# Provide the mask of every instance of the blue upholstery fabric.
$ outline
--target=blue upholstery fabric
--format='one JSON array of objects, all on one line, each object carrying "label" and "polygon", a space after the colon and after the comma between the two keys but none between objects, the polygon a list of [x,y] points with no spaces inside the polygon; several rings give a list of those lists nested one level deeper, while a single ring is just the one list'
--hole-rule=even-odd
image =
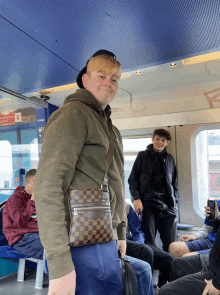
[{"label": "blue upholstery fabric", "polygon": [[3,246],[0,246],[0,257],[5,258],[12,258],[16,259],[25,258],[29,258],[29,256],[21,254],[14,250],[11,246],[7,245]]}]

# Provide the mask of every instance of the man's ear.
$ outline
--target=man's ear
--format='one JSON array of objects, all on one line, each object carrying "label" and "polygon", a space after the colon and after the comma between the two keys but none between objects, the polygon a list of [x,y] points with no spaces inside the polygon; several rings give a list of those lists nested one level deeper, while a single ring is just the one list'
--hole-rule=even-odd
[{"label": "man's ear", "polygon": [[82,77],[82,83],[85,88],[86,88],[89,77],[87,73],[85,73]]}]

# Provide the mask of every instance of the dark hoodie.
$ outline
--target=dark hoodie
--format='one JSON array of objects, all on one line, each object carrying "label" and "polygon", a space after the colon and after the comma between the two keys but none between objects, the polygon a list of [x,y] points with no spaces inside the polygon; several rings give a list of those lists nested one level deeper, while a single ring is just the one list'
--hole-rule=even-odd
[{"label": "dark hoodie", "polygon": [[[157,152],[153,150],[153,144],[151,144],[147,146],[147,150],[149,151],[151,158],[152,156],[152,160],[154,163],[151,180],[148,190],[149,193],[149,190],[155,192],[155,197],[160,198],[159,195],[163,200],[163,196],[165,196],[167,192],[167,188],[165,171],[162,162],[165,157],[167,153],[166,148],[164,148],[164,150],[160,152]],[[166,200],[164,198],[164,200],[166,204]]]},{"label": "dark hoodie", "polygon": [[[45,129],[40,159],[35,180],[35,198],[38,220],[39,230],[41,241],[45,249],[45,253],[48,263],[50,279],[61,277],[71,272],[74,268],[70,250],[68,234],[70,226],[70,216],[68,206],[68,189],[71,184],[76,189],[83,189],[100,188],[102,182],[106,171],[106,157],[109,147],[109,140],[110,136],[108,126],[108,121],[111,111],[108,105],[104,112],[100,105],[93,95],[85,89],[78,89],[76,93],[71,95],[66,98],[63,106],[52,114],[47,123]],[[126,225],[124,185],[124,162],[122,142],[121,136],[117,128],[113,126],[113,130],[115,135],[115,147],[113,160],[108,172],[108,178],[113,230],[113,239],[126,240]]]},{"label": "dark hoodie", "polygon": [[22,186],[18,186],[15,191],[13,195],[9,197],[3,209],[3,232],[5,235],[9,245],[12,245],[20,239],[24,234],[29,233],[33,233],[38,232],[37,218],[32,218],[32,216],[36,215],[35,202],[31,200],[31,195],[26,192]]},{"label": "dark hoodie", "polygon": [[167,154],[166,148],[160,153],[153,151],[153,144],[150,144],[145,151],[139,152],[137,157],[132,168],[132,170],[128,180],[130,192],[133,200],[137,200],[139,199],[143,202],[152,199],[159,198],[161,193],[161,197],[165,203],[170,207],[177,206],[179,197],[178,192],[178,188],[177,173],[176,168],[173,157],[168,152]]}]

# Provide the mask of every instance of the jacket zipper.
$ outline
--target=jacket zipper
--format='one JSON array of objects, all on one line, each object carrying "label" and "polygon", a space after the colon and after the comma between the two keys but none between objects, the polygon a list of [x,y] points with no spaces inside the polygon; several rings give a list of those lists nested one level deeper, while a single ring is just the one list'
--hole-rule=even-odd
[{"label": "jacket zipper", "polygon": [[84,208],[86,207],[82,208],[74,208],[73,212],[74,210],[74,216],[77,216],[78,215],[77,211],[79,210],[80,211],[85,210],[89,210],[87,211],[91,210],[89,211],[94,210],[109,209],[110,210],[109,206],[101,206],[97,207],[92,207]]}]

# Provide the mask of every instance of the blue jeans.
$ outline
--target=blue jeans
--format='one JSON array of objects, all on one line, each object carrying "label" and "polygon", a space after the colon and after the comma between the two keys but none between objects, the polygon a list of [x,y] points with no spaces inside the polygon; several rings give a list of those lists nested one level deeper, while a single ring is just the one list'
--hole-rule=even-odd
[{"label": "blue jeans", "polygon": [[78,247],[70,247],[73,262],[75,266],[76,276],[76,295],[121,295],[123,288],[121,277],[119,260],[117,246],[116,241],[110,241],[112,242],[101,244],[96,244]]},{"label": "blue jeans", "polygon": [[137,279],[137,283],[138,295],[153,295],[155,294],[154,291],[152,279],[152,274],[150,265],[146,262],[132,257],[126,255],[125,257],[129,260],[131,265],[133,268]]}]

